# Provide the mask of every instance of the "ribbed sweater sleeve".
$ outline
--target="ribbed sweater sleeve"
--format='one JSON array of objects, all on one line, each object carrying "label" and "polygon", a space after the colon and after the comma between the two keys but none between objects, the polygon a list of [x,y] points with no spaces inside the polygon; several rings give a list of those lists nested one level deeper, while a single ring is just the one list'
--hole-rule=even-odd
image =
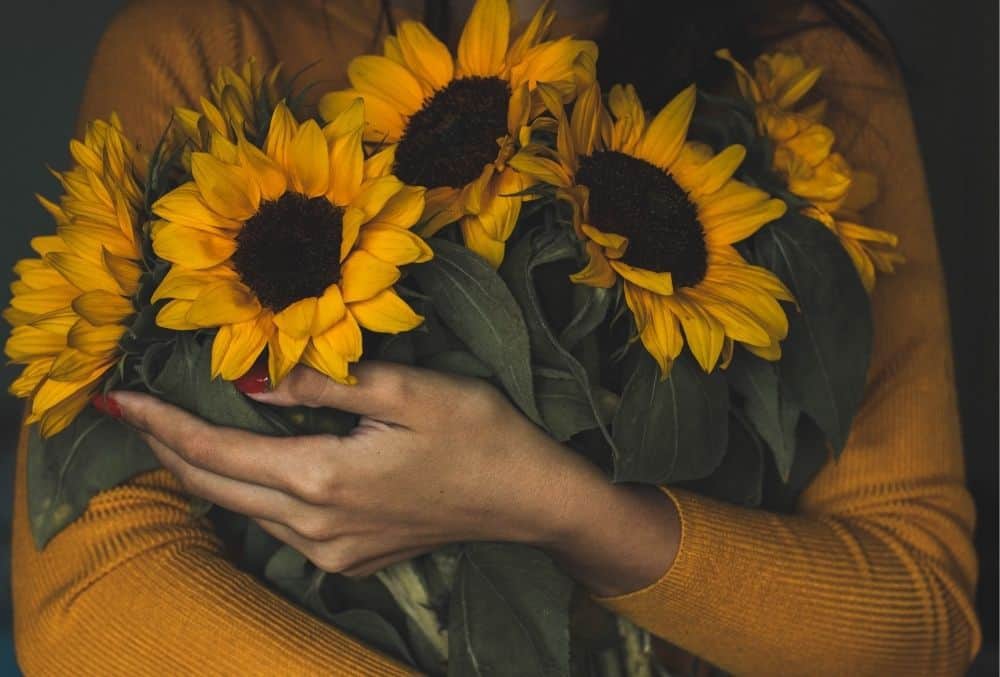
[{"label": "ribbed sweater sleeve", "polygon": [[731,672],[761,675],[962,675],[981,642],[972,601],[978,567],[972,543],[974,508],[966,488],[954,388],[947,306],[921,158],[905,94],[897,74],[831,29],[804,33],[791,45],[811,62],[823,65],[838,143],[855,165],[873,170],[881,180],[881,199],[866,215],[870,224],[898,233],[907,262],[893,275],[880,277],[872,299],[875,330],[874,349],[864,402],[841,458],[827,465],[802,496],[793,516],[735,507],[679,490],[666,490],[679,511],[683,535],[676,560],[661,580],[640,591],[602,602],[676,645]]},{"label": "ribbed sweater sleeve", "polygon": [[[408,670],[278,596],[228,562],[208,523],[191,518],[188,498],[167,471],[154,471],[94,498],[83,516],[57,535],[42,551],[35,550],[26,513],[25,435],[18,451],[12,547],[12,578],[17,659],[28,675],[292,675],[325,674],[371,676],[412,674]],[[148,150],[154,146],[167,123],[173,105],[195,106],[218,66],[235,65],[253,54],[264,65],[277,59],[275,43],[261,26],[256,10],[245,3],[211,0],[132,3],[112,24],[101,41],[93,63],[80,116],[81,123],[118,111],[128,132]],[[269,3],[276,25],[289,27],[287,54],[296,68],[307,63],[295,50],[322,51],[327,37],[316,28],[330,20],[342,47],[327,48],[328,63],[315,69],[316,78],[343,72],[346,55],[360,51],[376,30],[372,12],[375,3],[345,3],[338,13],[286,9],[289,3]]]}]

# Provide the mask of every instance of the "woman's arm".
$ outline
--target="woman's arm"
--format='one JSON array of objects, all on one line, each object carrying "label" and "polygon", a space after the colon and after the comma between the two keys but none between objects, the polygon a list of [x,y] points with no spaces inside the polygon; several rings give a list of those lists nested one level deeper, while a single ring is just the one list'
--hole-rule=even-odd
[{"label": "woman's arm", "polygon": [[17,661],[28,675],[305,674],[403,675],[412,673],[271,592],[250,575],[238,571],[226,558],[208,522],[191,518],[190,499],[166,471],[153,471],[92,499],[85,514],[50,541],[43,551],[36,550],[28,525],[26,487],[26,434],[22,434],[18,450],[12,543],[12,581]]},{"label": "woman's arm", "polygon": [[[41,553],[35,549],[26,516],[25,439],[19,447],[14,509],[12,578],[16,646],[19,663],[27,674],[51,675],[240,674],[326,674],[387,675],[408,673],[394,663],[277,596],[227,562],[208,523],[191,519],[187,496],[167,471],[151,472],[93,498],[85,514],[53,539]],[[318,51],[328,58],[314,71],[323,77],[339,77],[350,53],[368,45],[377,22],[350,3],[330,3],[330,15],[313,16],[293,3],[274,3],[266,22],[256,20],[261,3],[220,0],[135,2],[116,18],[102,39],[93,62],[80,115],[81,123],[119,111],[127,131],[148,151],[157,143],[175,105],[196,106],[218,66],[235,66],[252,55],[266,65],[280,55],[293,71],[314,60]],[[328,19],[342,40],[328,44],[324,27]],[[286,35],[287,43],[271,39],[268,29]]]},{"label": "woman's arm", "polygon": [[[921,159],[902,82],[891,65],[878,62],[833,28],[802,34],[788,46],[826,69],[823,78],[840,147],[856,166],[873,170],[881,182],[881,198],[866,215],[872,225],[898,233],[907,262],[893,275],[880,277],[872,298],[875,329],[874,349],[864,405],[842,457],[826,467],[800,499],[796,516],[782,516],[737,508],[679,491],[670,492],[678,507],[683,533],[678,558],[664,577],[646,589],[604,603],[690,651],[740,674],[963,674],[981,639],[972,599],[978,571],[971,539],[975,512],[966,488],[953,381],[947,304]],[[986,224],[962,224],[966,227],[993,227]]]}]

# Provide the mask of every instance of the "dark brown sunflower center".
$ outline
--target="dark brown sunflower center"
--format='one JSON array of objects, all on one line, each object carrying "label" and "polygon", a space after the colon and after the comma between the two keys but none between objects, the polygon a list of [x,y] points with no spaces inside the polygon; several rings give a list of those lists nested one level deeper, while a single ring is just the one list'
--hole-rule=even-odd
[{"label": "dark brown sunflower center", "polygon": [[507,135],[507,114],[511,93],[507,82],[495,77],[471,77],[454,80],[427,100],[422,109],[410,117],[396,151],[394,174],[405,183],[432,188],[446,186],[459,188],[478,178],[486,164],[495,160],[498,152],[497,139]]},{"label": "dark brown sunflower center", "polygon": [[276,312],[303,298],[321,295],[328,286],[339,279],[343,210],[322,197],[309,198],[302,194],[288,192],[275,201],[262,202],[257,213],[246,222],[236,238],[237,248],[232,257],[233,264],[241,279],[256,295],[261,304]]},{"label": "dark brown sunflower center", "polygon": [[703,228],[698,218],[697,208],[670,175],[648,162],[614,151],[600,151],[581,159],[576,181],[589,188],[589,220],[593,226],[603,231],[628,237],[629,243],[622,260],[631,266],[659,272],[671,272],[674,287],[694,286],[704,278],[707,268],[707,251]]}]

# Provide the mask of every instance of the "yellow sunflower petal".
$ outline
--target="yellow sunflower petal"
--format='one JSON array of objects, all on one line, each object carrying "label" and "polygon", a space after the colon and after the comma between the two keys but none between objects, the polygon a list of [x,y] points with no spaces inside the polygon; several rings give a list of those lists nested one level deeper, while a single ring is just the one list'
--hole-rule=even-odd
[{"label": "yellow sunflower petal", "polygon": [[351,304],[350,311],[361,326],[371,331],[382,333],[393,334],[411,330],[420,325],[423,321],[423,317],[414,312],[410,306],[391,289],[386,289],[370,299],[356,303]]},{"label": "yellow sunflower petal", "polygon": [[783,216],[788,208],[785,202],[775,198],[766,201],[752,208],[739,213],[708,218],[702,217],[706,237],[711,243],[730,244],[742,241],[758,231],[762,226]]},{"label": "yellow sunflower petal", "polygon": [[745,345],[745,348],[750,352],[760,358],[770,361],[776,361],[780,359],[782,353],[780,343],[774,342],[762,347],[761,346]]},{"label": "yellow sunflower petal", "polygon": [[746,149],[743,145],[734,144],[724,149],[706,162],[689,171],[676,167],[672,172],[678,182],[691,196],[696,198],[716,192],[726,184],[745,159]]},{"label": "yellow sunflower petal", "polygon": [[527,51],[539,43],[546,35],[556,17],[555,12],[551,11],[551,0],[545,0],[540,5],[524,30],[512,44],[507,55],[507,62],[509,67],[519,63]]},{"label": "yellow sunflower petal", "polygon": [[240,221],[222,216],[206,204],[196,183],[190,181],[169,192],[154,203],[152,207],[154,214],[168,221],[197,228],[222,229],[236,230],[242,225]]},{"label": "yellow sunflower petal", "polygon": [[508,46],[511,20],[509,4],[506,0],[477,0],[466,23],[458,44],[457,60],[460,75],[488,77],[500,74],[503,69]]},{"label": "yellow sunflower petal", "polygon": [[104,290],[95,290],[81,295],[72,301],[72,309],[86,320],[96,325],[118,323],[135,312],[131,301],[117,294]]},{"label": "yellow sunflower petal", "polygon": [[409,229],[417,223],[424,211],[426,202],[425,200],[426,188],[405,185],[388,200],[377,214],[372,217],[369,226],[390,226]]},{"label": "yellow sunflower petal", "polygon": [[401,21],[397,28],[398,45],[402,56],[406,63],[413,72],[429,84],[432,90],[439,90],[451,81],[454,67],[451,55],[447,47],[422,24],[414,21]]},{"label": "yellow sunflower petal", "polygon": [[187,319],[187,314],[194,301],[189,300],[172,300],[163,306],[158,312],[156,318],[156,324],[161,327],[178,331],[189,331],[199,329],[199,325],[191,322]]},{"label": "yellow sunflower petal", "polygon": [[213,210],[228,218],[239,220],[249,219],[257,210],[260,199],[260,189],[257,183],[251,179],[246,171],[240,167],[223,163],[207,153],[196,152],[191,155],[192,174],[204,200]]},{"label": "yellow sunflower petal", "polygon": [[177,266],[172,266],[151,297],[152,303],[167,298],[173,299],[196,300],[207,287],[223,279],[237,280],[238,276],[232,269],[226,266],[220,266],[203,270],[192,270]]},{"label": "yellow sunflower petal", "polygon": [[696,101],[696,87],[692,85],[684,90],[665,106],[647,127],[636,150],[636,156],[649,162],[662,169],[667,169],[674,162],[684,143]]},{"label": "yellow sunflower petal", "polygon": [[236,241],[230,236],[187,227],[168,222],[157,222],[152,229],[153,250],[162,258],[191,269],[203,269],[213,267],[229,259],[236,249]]},{"label": "yellow sunflower petal", "polygon": [[360,209],[368,220],[372,219],[379,214],[393,196],[397,195],[405,185],[395,176],[390,175],[369,180],[362,185],[360,190],[351,201],[351,206]]},{"label": "yellow sunflower petal", "polygon": [[107,356],[94,356],[72,348],[67,348],[58,355],[53,363],[49,373],[49,380],[67,382],[75,382],[86,379],[96,368],[106,365],[108,361]]},{"label": "yellow sunflower petal", "polygon": [[21,326],[13,329],[5,346],[5,353],[10,360],[15,363],[27,363],[39,358],[57,356],[66,346],[66,336],[60,334],[43,330],[29,326]]},{"label": "yellow sunflower petal", "polygon": [[696,304],[687,302],[681,294],[669,300],[678,305],[680,312],[676,313],[680,320],[685,336],[687,344],[696,360],[705,372],[711,372],[715,367],[722,352],[725,340],[725,332],[721,323]]},{"label": "yellow sunflower petal", "polygon": [[461,202],[461,190],[449,187],[440,187],[427,190],[425,196],[424,222],[417,228],[417,232],[425,238],[430,237],[444,227],[459,220],[464,213],[464,209]]},{"label": "yellow sunflower petal", "polygon": [[[242,137],[238,140],[238,149],[239,161],[247,170],[260,187],[262,200],[275,201],[287,191],[287,179],[285,173],[280,166],[258,148]],[[225,227],[212,223],[216,227]],[[159,214],[165,218],[170,217]]]},{"label": "yellow sunflower petal", "polygon": [[362,229],[357,245],[361,249],[365,250],[382,260],[397,266],[428,261],[433,257],[433,252],[423,239],[410,231],[400,228],[389,226],[379,226],[369,225]]},{"label": "yellow sunflower petal", "polygon": [[[326,139],[318,124],[313,120],[308,120],[299,127],[289,147],[289,157],[291,173],[291,182],[293,190],[309,197],[316,197],[327,192],[330,186],[330,161]],[[361,165],[359,160],[358,173],[360,174]]]},{"label": "yellow sunflower petal", "polygon": [[341,270],[341,289],[344,301],[349,304],[371,298],[380,292],[396,283],[401,275],[396,266],[382,261],[365,251],[356,250],[343,262]]},{"label": "yellow sunflower petal", "polygon": [[622,251],[628,246],[628,238],[624,236],[614,233],[601,231],[601,230],[588,224],[581,224],[580,229],[590,240],[610,250],[618,251]]},{"label": "yellow sunflower petal", "polygon": [[27,292],[16,291],[11,301],[11,307],[18,311],[29,313],[35,316],[63,309],[69,306],[80,294],[80,290],[65,282],[62,287],[58,287]]},{"label": "yellow sunflower petal", "polygon": [[9,392],[16,397],[21,398],[27,398],[31,396],[42,380],[48,373],[50,367],[54,360],[50,358],[48,359],[37,360],[28,364],[21,373],[11,384]]},{"label": "yellow sunflower petal", "polygon": [[97,325],[92,324],[84,319],[80,319],[73,326],[67,335],[67,346],[93,356],[105,356],[113,352],[117,347],[119,341],[126,331],[125,327],[117,324]]},{"label": "yellow sunflower petal", "polygon": [[329,342],[324,340],[319,342],[315,339],[310,339],[303,353],[301,358],[304,363],[340,383],[353,384],[357,380],[349,374],[349,364],[347,359],[329,346]]},{"label": "yellow sunflower petal", "polygon": [[214,327],[247,321],[257,316],[261,311],[260,304],[250,291],[240,283],[228,280],[218,282],[206,288],[198,298],[192,302],[186,317],[188,321],[202,327]]},{"label": "yellow sunflower petal", "polygon": [[270,325],[256,318],[249,321],[221,326],[213,341],[211,359],[211,370],[212,378],[220,377],[229,381],[236,380],[248,372],[260,355],[268,341]]},{"label": "yellow sunflower petal", "polygon": [[363,179],[367,180],[392,174],[394,166],[397,144],[392,144],[375,153],[365,161],[364,168]]},{"label": "yellow sunflower petal", "polygon": [[473,215],[469,215],[462,218],[460,226],[464,241],[466,247],[476,253],[494,268],[498,268],[503,259],[505,251],[505,246],[504,242],[491,237],[483,227],[480,217]]},{"label": "yellow sunflower petal", "polygon": [[411,115],[419,110],[423,106],[424,93],[415,76],[406,68],[385,57],[373,55],[363,55],[353,59],[348,66],[348,76],[354,89],[365,95],[372,95],[384,101],[406,116]]},{"label": "yellow sunflower petal", "polygon": [[92,383],[87,385],[68,395],[54,404],[41,415],[29,422],[40,421],[40,433],[43,438],[48,438],[64,430],[88,405],[92,395]]},{"label": "yellow sunflower petal", "polygon": [[572,180],[565,168],[559,163],[544,157],[522,153],[518,153],[510,160],[509,165],[515,169],[545,183],[563,188],[569,188],[572,184]]},{"label": "yellow sunflower petal", "polygon": [[115,280],[120,290],[127,295],[137,292],[142,270],[133,259],[117,256],[104,249],[103,263],[106,270]]},{"label": "yellow sunflower petal", "polygon": [[600,245],[593,241],[586,243],[586,249],[589,257],[588,262],[584,268],[570,277],[574,283],[584,284],[595,287],[610,288],[615,284],[617,277],[607,260]]},{"label": "yellow sunflower petal", "polygon": [[315,336],[322,334],[343,318],[346,308],[341,291],[338,285],[334,284],[329,286],[317,300],[316,308],[310,335]]},{"label": "yellow sunflower petal", "polygon": [[284,102],[280,102],[276,107],[272,115],[268,132],[264,146],[265,154],[280,167],[289,172],[290,166],[289,149],[298,127],[293,115]]},{"label": "yellow sunflower petal", "polygon": [[308,337],[296,339],[276,330],[272,335],[268,343],[268,362],[270,379],[273,387],[277,387],[285,377],[302,359],[303,354],[310,341]]},{"label": "yellow sunflower petal", "polygon": [[608,263],[621,277],[642,288],[660,295],[670,295],[674,291],[671,274],[667,272],[657,272],[634,267],[617,260],[612,260]]},{"label": "yellow sunflower petal", "polygon": [[403,115],[393,105],[377,95],[362,93],[354,89],[326,93],[320,100],[319,109],[324,120],[330,121],[349,108],[360,96],[364,101],[365,122],[364,137],[366,141],[374,143],[396,143],[402,135],[405,125]]},{"label": "yellow sunflower petal", "polygon": [[274,315],[274,322],[281,331],[294,338],[299,339],[310,336],[317,310],[317,297],[307,297],[295,302]]},{"label": "yellow sunflower petal", "polygon": [[74,254],[62,252],[55,252],[47,255],[44,259],[69,282],[82,291],[91,291],[101,289],[111,291],[121,291],[117,281],[107,270],[100,266],[96,266],[81,257]]},{"label": "yellow sunflower petal", "polygon": [[364,180],[365,166],[362,139],[362,131],[360,130],[335,138],[330,147],[328,160],[330,177],[327,199],[337,206],[348,206],[357,196]]},{"label": "yellow sunflower petal", "polygon": [[581,92],[574,105],[571,120],[571,127],[576,150],[579,154],[587,156],[591,155],[599,138],[600,132],[601,115],[603,111],[601,100],[601,92],[599,84],[595,81]]},{"label": "yellow sunflower petal", "polygon": [[352,313],[347,313],[343,319],[326,332],[319,336],[312,339],[312,345],[322,352],[332,351],[341,356],[349,362],[354,362],[360,359],[362,352],[362,334],[359,326]]}]

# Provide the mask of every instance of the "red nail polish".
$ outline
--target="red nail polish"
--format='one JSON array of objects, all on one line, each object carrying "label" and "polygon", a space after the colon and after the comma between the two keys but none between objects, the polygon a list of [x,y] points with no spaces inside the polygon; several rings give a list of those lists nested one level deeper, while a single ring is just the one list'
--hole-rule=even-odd
[{"label": "red nail polish", "polygon": [[234,382],[234,386],[240,391],[245,394],[258,394],[270,390],[270,380],[268,367],[267,363],[262,361],[257,363],[245,374]]},{"label": "red nail polish", "polygon": [[123,412],[119,402],[109,395],[98,394],[92,397],[91,404],[99,411],[116,419],[122,419]]}]

